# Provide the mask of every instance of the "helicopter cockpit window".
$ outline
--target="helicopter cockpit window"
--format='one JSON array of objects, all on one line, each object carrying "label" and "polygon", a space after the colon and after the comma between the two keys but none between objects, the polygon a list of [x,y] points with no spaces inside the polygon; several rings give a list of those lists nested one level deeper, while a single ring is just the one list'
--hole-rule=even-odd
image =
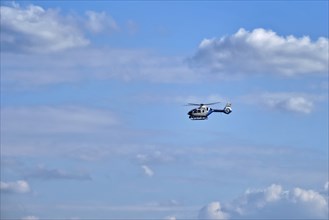
[{"label": "helicopter cockpit window", "polygon": [[199,110],[196,111],[199,113],[201,113],[201,111]]}]

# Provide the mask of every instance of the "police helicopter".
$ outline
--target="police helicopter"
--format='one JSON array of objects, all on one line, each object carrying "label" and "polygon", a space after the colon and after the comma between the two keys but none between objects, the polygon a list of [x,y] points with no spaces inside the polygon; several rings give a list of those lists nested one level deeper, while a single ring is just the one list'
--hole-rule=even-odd
[{"label": "police helicopter", "polygon": [[204,120],[208,119],[208,116],[214,112],[218,112],[222,113],[229,114],[232,112],[231,103],[227,103],[225,107],[222,109],[213,109],[207,106],[209,105],[213,105],[221,102],[215,102],[213,103],[202,104],[190,103],[186,104],[189,106],[198,106],[200,107],[191,110],[186,114],[188,114],[190,119],[193,120]]}]

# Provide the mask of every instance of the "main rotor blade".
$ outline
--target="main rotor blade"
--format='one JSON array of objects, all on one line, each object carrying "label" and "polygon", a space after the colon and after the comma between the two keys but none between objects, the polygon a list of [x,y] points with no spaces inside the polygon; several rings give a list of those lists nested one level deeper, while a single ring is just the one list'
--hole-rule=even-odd
[{"label": "main rotor blade", "polygon": [[205,104],[201,103],[200,104],[198,103],[189,103],[186,105],[198,106],[211,105],[217,104],[221,102],[214,102],[213,103],[209,103]]},{"label": "main rotor blade", "polygon": [[212,105],[220,103],[221,102],[212,102],[214,103],[209,103],[203,105]]},{"label": "main rotor blade", "polygon": [[189,103],[186,105],[199,106],[204,104]]}]

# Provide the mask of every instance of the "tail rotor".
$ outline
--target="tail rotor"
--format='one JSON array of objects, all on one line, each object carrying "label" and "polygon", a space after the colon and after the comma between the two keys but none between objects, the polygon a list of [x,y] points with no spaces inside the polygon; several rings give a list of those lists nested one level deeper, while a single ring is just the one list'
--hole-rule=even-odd
[{"label": "tail rotor", "polygon": [[232,112],[231,103],[227,103],[223,110],[225,114],[230,114]]}]

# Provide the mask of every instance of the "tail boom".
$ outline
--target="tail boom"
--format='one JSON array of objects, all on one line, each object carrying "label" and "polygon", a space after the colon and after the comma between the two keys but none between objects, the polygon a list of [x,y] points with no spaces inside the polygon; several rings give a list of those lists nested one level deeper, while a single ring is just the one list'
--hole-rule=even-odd
[{"label": "tail boom", "polygon": [[232,112],[231,104],[229,103],[227,103],[225,107],[222,109],[213,109],[212,112],[218,112],[222,113],[229,114]]}]

